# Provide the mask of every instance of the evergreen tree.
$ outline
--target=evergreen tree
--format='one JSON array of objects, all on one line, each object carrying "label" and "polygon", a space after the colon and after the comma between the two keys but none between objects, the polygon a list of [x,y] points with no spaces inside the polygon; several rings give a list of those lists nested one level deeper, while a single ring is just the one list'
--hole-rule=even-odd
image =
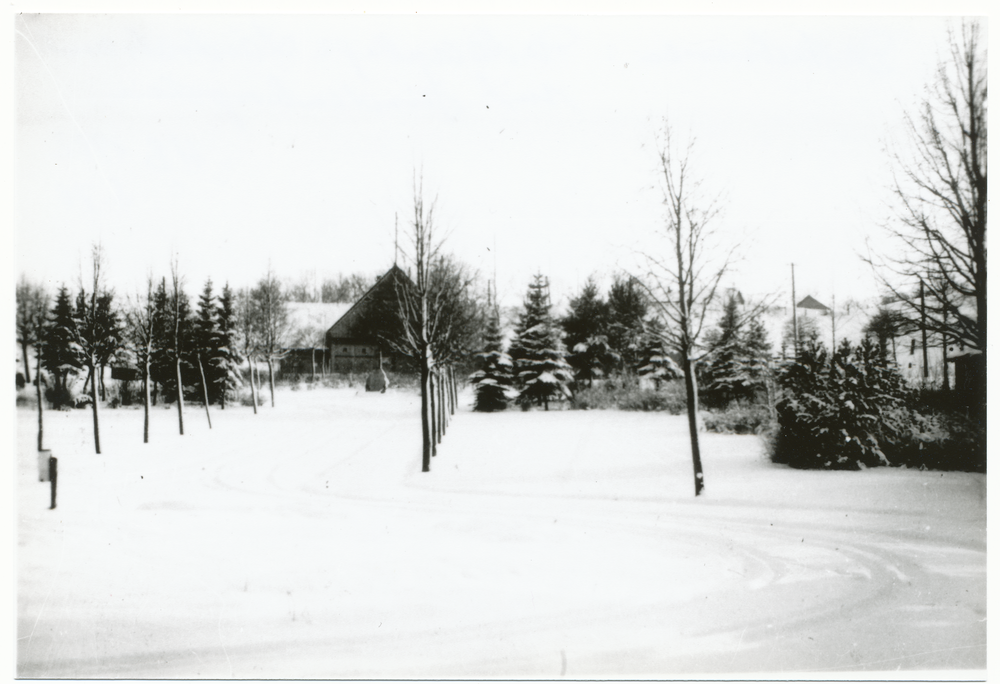
[{"label": "evergreen tree", "polygon": [[620,357],[611,347],[608,341],[608,330],[610,311],[607,303],[601,297],[593,278],[588,278],[580,295],[570,301],[570,312],[562,319],[561,323],[565,334],[564,341],[570,352],[567,360],[574,369],[576,382],[586,382],[591,385],[594,379],[606,376],[620,362]]},{"label": "evergreen tree", "polygon": [[549,401],[558,394],[568,394],[568,384],[572,378],[570,365],[565,361],[560,329],[551,316],[548,281],[539,273],[530,285],[524,304],[524,310],[515,331],[516,335],[510,351],[514,364],[517,385],[520,393],[518,403],[525,409],[532,404],[545,406],[547,411]]},{"label": "evergreen tree", "polygon": [[42,365],[53,377],[52,399],[53,408],[59,408],[69,401],[68,377],[77,375],[84,366],[83,350],[80,344],[79,332],[69,291],[63,285],[59,290],[50,317],[49,322],[45,329],[43,342]]},{"label": "evergreen tree", "polygon": [[659,390],[661,382],[682,377],[683,372],[667,351],[663,333],[664,325],[658,318],[654,317],[647,322],[639,344],[638,365],[637,373],[641,377],[652,379]]},{"label": "evergreen tree", "polygon": [[[194,384],[195,377],[198,373],[197,368],[190,363],[190,352],[193,348],[190,300],[185,292],[178,287],[177,302],[174,301],[174,293],[163,278],[154,296],[154,306],[156,321],[154,336],[156,340],[154,359],[151,370],[153,379],[159,386],[165,401],[172,402],[178,399],[176,363],[180,359],[182,383],[186,386]],[[177,328],[177,333],[175,338],[175,324]]]},{"label": "evergreen tree", "polygon": [[746,320],[740,310],[740,304],[733,295],[726,300],[722,316],[717,327],[706,335],[706,345],[713,350],[707,362],[701,368],[700,381],[705,390],[703,394],[708,401],[723,405],[735,400],[752,400],[759,389],[765,389],[769,370],[770,347],[765,329],[759,319]]},{"label": "evergreen tree", "polygon": [[95,349],[95,358],[99,371],[101,401],[106,400],[105,373],[106,367],[119,353],[123,348],[125,335],[120,314],[114,303],[114,291],[106,291],[99,294],[96,303],[96,314],[95,326],[97,334],[97,339]]},{"label": "evergreen tree", "polygon": [[219,326],[217,305],[213,290],[211,277],[206,282],[198,301],[198,307],[192,325],[192,354],[196,366],[199,361],[201,365],[199,375],[203,372],[205,379],[204,393],[208,395],[208,403],[219,403],[222,390],[225,371],[224,364],[223,339]]},{"label": "evergreen tree", "polygon": [[609,317],[607,331],[609,345],[620,357],[619,370],[631,373],[638,369],[640,360],[640,350],[648,308],[646,297],[639,284],[632,276],[617,276],[614,281],[610,290],[608,300]]},{"label": "evergreen tree", "polygon": [[152,393],[152,401],[154,406],[157,402],[157,387],[161,389],[168,385],[175,387],[175,380],[173,380],[173,365],[169,352],[172,345],[172,317],[165,277],[161,279],[153,295],[152,303],[153,315],[151,352],[150,365],[150,378],[154,386]]},{"label": "evergreen tree", "polygon": [[807,345],[821,345],[819,329],[815,319],[804,314],[787,320],[784,326],[781,343],[781,352],[782,358],[794,358],[796,346],[795,341],[795,328],[798,328],[798,347],[800,355]]},{"label": "evergreen tree", "polygon": [[235,297],[227,282],[218,301],[217,312],[218,333],[220,342],[217,359],[218,365],[218,385],[217,390],[221,408],[224,409],[227,397],[231,395],[241,386],[240,371],[242,360],[239,353],[237,335],[238,323]]},{"label": "evergreen tree", "polygon": [[513,363],[510,357],[503,349],[503,343],[498,310],[493,315],[488,317],[483,351],[477,355],[480,368],[469,377],[474,386],[475,398],[474,410],[481,412],[492,412],[506,409],[510,400],[517,396],[514,388]]}]

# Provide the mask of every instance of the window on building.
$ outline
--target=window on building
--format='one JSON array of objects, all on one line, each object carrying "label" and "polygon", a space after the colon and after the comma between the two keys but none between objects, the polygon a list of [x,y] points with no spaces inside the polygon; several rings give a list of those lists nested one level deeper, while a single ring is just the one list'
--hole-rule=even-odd
[{"label": "window on building", "polygon": [[916,339],[911,339],[911,345],[910,354],[911,356],[915,354],[916,348]]}]

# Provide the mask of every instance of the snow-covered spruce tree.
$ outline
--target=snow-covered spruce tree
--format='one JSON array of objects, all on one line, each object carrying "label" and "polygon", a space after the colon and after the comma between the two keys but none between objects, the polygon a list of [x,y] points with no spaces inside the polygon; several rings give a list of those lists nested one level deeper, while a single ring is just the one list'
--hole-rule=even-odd
[{"label": "snow-covered spruce tree", "polygon": [[741,313],[739,301],[731,294],[727,299],[717,328],[706,334],[706,346],[713,350],[707,361],[700,369],[699,381],[704,387],[703,395],[706,400],[721,406],[736,400],[753,401],[758,391],[766,389],[769,371],[770,344],[767,339],[767,334],[759,318],[748,318]]},{"label": "snow-covered spruce tree", "polygon": [[80,345],[78,328],[69,291],[65,286],[61,286],[58,293],[43,336],[42,366],[53,376],[50,401],[56,410],[70,400],[68,385],[68,376],[77,375],[84,365],[83,351]]},{"label": "snow-covered spruce tree", "polygon": [[[176,287],[169,287],[163,277],[153,296],[154,321],[151,366],[151,378],[154,384],[153,404],[157,404],[157,395],[161,396],[168,403],[178,398],[177,383],[177,362],[179,357],[183,380],[186,384],[190,383],[197,371],[188,364],[187,352],[191,347],[191,319],[189,298],[177,282]],[[180,350],[179,356],[177,352],[178,346]]]},{"label": "snow-covered spruce tree", "polygon": [[203,394],[207,395],[207,403],[220,403],[221,381],[224,371],[222,367],[223,347],[224,342],[220,329],[217,301],[213,291],[211,277],[206,282],[198,301],[198,305],[192,327],[193,356],[196,365],[200,364],[199,376],[204,375]]},{"label": "snow-covered spruce tree", "polygon": [[608,341],[609,309],[607,304],[600,295],[596,283],[589,277],[579,295],[570,301],[570,310],[561,322],[564,333],[564,342],[570,353],[567,360],[574,370],[576,385],[586,383],[592,387],[593,380],[604,377],[620,364],[620,356],[611,347]]},{"label": "snow-covered spruce tree", "polygon": [[617,371],[627,373],[635,373],[640,365],[640,348],[649,306],[641,286],[633,276],[617,275],[609,292],[608,301],[608,322],[607,329],[608,343],[619,359]]},{"label": "snow-covered spruce tree", "polygon": [[683,371],[669,355],[664,342],[663,324],[658,317],[652,317],[646,324],[639,342],[638,365],[637,373],[640,377],[653,380],[658,390],[662,382],[683,377]]},{"label": "snow-covered spruce tree", "polygon": [[526,410],[531,404],[542,405],[548,410],[549,401],[559,395],[568,395],[568,384],[572,379],[571,369],[565,358],[560,329],[551,316],[548,280],[538,273],[529,286],[520,320],[515,329],[515,338],[511,346],[510,355],[513,361],[517,387],[519,391],[518,403]]},{"label": "snow-covered spruce tree", "polygon": [[474,410],[481,412],[492,412],[506,409],[510,400],[516,398],[517,393],[514,387],[513,363],[509,355],[503,349],[503,342],[498,310],[494,310],[493,314],[487,316],[487,326],[484,339],[484,350],[477,355],[479,368],[469,377],[474,386],[475,398]]},{"label": "snow-covered spruce tree", "polygon": [[218,355],[215,360],[218,373],[216,390],[221,409],[225,408],[227,397],[232,395],[241,386],[240,373],[240,368],[242,361],[239,351],[238,340],[238,317],[235,296],[227,282],[218,301],[216,312],[220,344],[218,350]]}]

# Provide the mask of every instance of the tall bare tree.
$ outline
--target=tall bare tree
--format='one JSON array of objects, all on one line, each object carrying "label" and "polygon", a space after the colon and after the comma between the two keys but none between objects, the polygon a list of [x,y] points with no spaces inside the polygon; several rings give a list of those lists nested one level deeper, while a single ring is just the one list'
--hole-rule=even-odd
[{"label": "tall bare tree", "polygon": [[396,297],[392,305],[395,321],[390,325],[383,326],[379,333],[380,339],[401,354],[414,360],[419,370],[421,387],[422,469],[429,472],[431,456],[436,453],[436,444],[443,429],[444,396],[440,391],[447,381],[449,365],[455,362],[465,350],[476,346],[469,341],[478,316],[473,291],[474,278],[464,266],[442,252],[443,243],[435,233],[433,202],[426,207],[421,183],[414,179],[414,212],[409,234],[410,248],[400,250],[401,257],[413,275],[412,280],[396,269],[391,271]]},{"label": "tall bare tree", "polygon": [[41,286],[31,282],[22,274],[16,288],[16,330],[17,342],[21,346],[25,384],[31,384],[31,377],[29,359],[29,347],[36,345],[41,339],[42,328],[48,305],[48,298],[44,290]]},{"label": "tall bare tree", "polygon": [[143,443],[149,443],[149,423],[151,399],[151,363],[156,342],[156,310],[153,291],[153,278],[149,275],[145,294],[139,296],[126,311],[126,327],[132,351],[142,371],[144,418]]},{"label": "tall bare tree", "polygon": [[288,327],[288,313],[287,304],[281,292],[281,284],[269,266],[266,276],[261,280],[251,293],[258,323],[259,339],[259,348],[264,357],[268,367],[271,407],[275,405],[274,386],[274,363],[285,355],[284,340]]},{"label": "tall bare tree", "polygon": [[255,359],[259,349],[259,328],[254,301],[249,290],[244,289],[237,294],[237,333],[241,341],[243,354],[247,361],[248,367],[251,392],[251,398],[254,414],[256,414],[258,405],[258,388],[255,378],[254,367]]},{"label": "tall bare tree", "polygon": [[182,302],[183,297],[182,280],[179,270],[179,262],[175,255],[171,263],[171,306],[173,313],[173,350],[177,387],[177,404],[180,436],[184,434],[184,392],[182,376],[182,345],[184,341],[181,329],[184,317]]},{"label": "tall bare tree", "polygon": [[685,382],[687,410],[694,473],[695,495],[699,495],[705,487],[698,432],[698,398],[696,364],[709,351],[701,346],[700,339],[707,315],[720,293],[720,283],[731,265],[733,249],[719,252],[714,222],[720,211],[719,196],[706,196],[701,190],[701,181],[694,173],[691,165],[693,142],[678,151],[669,123],[665,123],[659,146],[659,166],[661,188],[666,209],[663,228],[659,233],[660,247],[657,251],[643,253],[648,272],[637,280],[648,293],[653,310],[659,314],[665,324],[661,333],[665,345],[680,356]]},{"label": "tall bare tree", "polygon": [[117,324],[113,324],[110,315],[111,294],[103,288],[104,280],[102,271],[104,263],[103,251],[100,245],[95,245],[92,250],[92,268],[91,289],[88,295],[82,282],[77,311],[79,339],[90,382],[90,391],[95,449],[97,454],[101,454],[100,441],[98,382],[103,369],[103,364],[117,349],[120,343],[118,336]]},{"label": "tall bare tree", "polygon": [[28,349],[29,345],[35,349],[36,369],[35,379],[38,416],[38,424],[37,447],[40,452],[43,448],[43,406],[41,370],[42,358],[41,348],[43,342],[49,304],[49,297],[41,286],[29,282],[23,275],[16,289],[17,318],[16,322],[18,341],[21,345],[25,369],[25,383],[32,383],[29,370]]},{"label": "tall bare tree", "polygon": [[961,26],[959,34],[949,33],[949,57],[942,62],[917,111],[904,119],[908,147],[891,155],[896,171],[893,189],[897,207],[896,218],[885,227],[894,244],[891,251],[868,258],[884,285],[903,303],[909,319],[917,326],[985,353],[987,348],[987,84],[987,51],[979,23],[969,22]]}]

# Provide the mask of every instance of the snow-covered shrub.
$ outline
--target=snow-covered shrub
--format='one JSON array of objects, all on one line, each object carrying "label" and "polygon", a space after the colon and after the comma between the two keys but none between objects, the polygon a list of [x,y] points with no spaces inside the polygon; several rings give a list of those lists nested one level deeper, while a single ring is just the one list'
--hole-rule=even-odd
[{"label": "snow-covered shrub", "polygon": [[952,410],[928,410],[922,407],[914,413],[905,441],[894,460],[904,466],[940,470],[956,470],[976,472],[986,472],[986,428],[961,412]]},{"label": "snow-covered shrub", "polygon": [[867,339],[854,349],[845,341],[831,359],[822,346],[808,343],[797,360],[782,369],[779,379],[785,394],[777,404],[778,430],[773,443],[772,460],[799,468],[850,469],[894,464],[891,455],[904,445],[912,420],[911,406],[913,395],[896,369],[886,364],[874,343]]},{"label": "snow-covered shrub", "polygon": [[767,406],[756,404],[740,402],[733,402],[727,408],[717,411],[702,411],[706,431],[725,434],[759,434],[769,429],[772,425],[772,420],[770,412]]},{"label": "snow-covered shrub", "polygon": [[632,378],[620,377],[596,384],[592,387],[582,388],[575,393],[572,400],[572,408],[581,410],[604,409],[614,409],[634,411],[663,411],[677,416],[687,410],[683,384],[679,381],[664,381],[660,390],[641,388]]}]

